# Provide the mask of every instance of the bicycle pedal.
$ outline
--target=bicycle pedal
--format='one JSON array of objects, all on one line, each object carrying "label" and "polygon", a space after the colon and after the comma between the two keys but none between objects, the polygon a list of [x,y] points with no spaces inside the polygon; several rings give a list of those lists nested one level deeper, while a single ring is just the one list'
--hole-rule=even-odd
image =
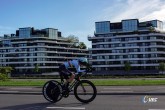
[{"label": "bicycle pedal", "polygon": [[63,95],[64,98],[66,98],[70,95],[68,94]]},{"label": "bicycle pedal", "polygon": [[67,91],[63,91],[62,93],[63,97],[67,98],[69,96],[69,92]]}]

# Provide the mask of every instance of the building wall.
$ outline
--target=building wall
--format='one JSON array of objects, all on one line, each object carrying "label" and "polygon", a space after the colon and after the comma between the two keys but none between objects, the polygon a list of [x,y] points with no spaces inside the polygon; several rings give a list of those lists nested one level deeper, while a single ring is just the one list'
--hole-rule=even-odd
[{"label": "building wall", "polygon": [[[131,70],[139,70],[139,72],[142,70],[152,71],[154,70],[158,70],[158,69],[160,62],[165,62],[165,32],[162,31],[162,22],[157,20],[143,22],[143,23],[140,22],[136,19],[132,19],[130,20],[122,20],[121,22],[115,23],[111,23],[109,22],[111,28],[109,32],[100,33],[100,31],[99,30],[95,33],[94,37],[88,37],[88,40],[92,42],[92,49],[89,50],[92,51],[92,58],[91,60],[93,67],[97,68],[95,73],[97,73],[104,74],[106,70],[107,71],[106,73],[112,74],[112,71],[121,70],[119,71],[124,71],[126,62],[129,62],[131,66]],[[96,25],[96,30],[100,28],[97,28],[98,25]],[[95,23],[97,24],[98,22]]]},{"label": "building wall", "polygon": [[[58,72],[58,69],[59,65],[65,61],[68,61],[72,59],[76,59],[80,57],[87,57],[88,55],[88,50],[86,49],[81,49],[77,47],[73,47],[73,43],[72,42],[67,42],[69,41],[65,38],[59,37],[58,38],[57,29],[47,29],[50,31],[40,30],[33,30],[31,33],[30,37],[26,35],[29,35],[27,34],[22,34],[22,33],[22,29],[21,29],[18,36],[3,38],[2,40],[2,44],[0,47],[0,66],[10,66],[14,68],[15,69],[14,73],[27,74],[32,74],[37,72],[34,71],[38,68],[39,68],[39,72],[38,73],[45,73]],[[23,32],[23,33],[27,33],[25,32]],[[77,42],[79,41],[77,41],[73,42]]]}]

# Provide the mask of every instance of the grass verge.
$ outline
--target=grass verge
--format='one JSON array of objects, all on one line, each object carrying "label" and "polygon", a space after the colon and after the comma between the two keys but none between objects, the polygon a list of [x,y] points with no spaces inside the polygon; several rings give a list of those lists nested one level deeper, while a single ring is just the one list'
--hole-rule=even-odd
[{"label": "grass verge", "polygon": [[[114,80],[109,79],[109,80],[107,79],[103,80],[105,79],[96,80],[98,79],[94,80],[95,79],[91,80],[96,86],[140,86],[155,85],[165,85],[165,80],[161,79],[162,80],[156,79],[157,80],[153,79],[127,79],[129,80],[125,79],[124,80],[122,79],[112,79]],[[0,86],[43,86],[44,84],[47,80],[37,80],[33,79],[35,80],[31,79],[32,80],[28,79],[29,80],[25,79],[27,80],[12,80],[4,81],[0,81]]]},{"label": "grass verge", "polygon": [[98,81],[94,80],[93,82],[95,85],[102,86],[144,86],[151,85],[149,86],[156,85],[165,85],[165,80],[148,80],[141,79],[137,80],[96,80]]}]

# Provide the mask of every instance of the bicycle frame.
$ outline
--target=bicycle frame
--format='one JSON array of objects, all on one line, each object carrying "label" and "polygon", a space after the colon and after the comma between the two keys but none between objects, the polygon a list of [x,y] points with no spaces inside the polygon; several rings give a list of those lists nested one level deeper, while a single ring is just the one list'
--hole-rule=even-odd
[{"label": "bicycle frame", "polygon": [[[71,92],[77,83],[81,81],[80,78],[80,77],[85,75],[86,74],[88,73],[86,72],[85,74],[81,75],[83,74],[77,75],[78,76],[74,78],[75,80],[70,84],[72,85],[69,85],[68,89],[70,90],[67,92]],[[85,91],[84,87],[82,85],[83,90]],[[63,84],[63,79],[61,79],[62,82],[61,83]]]},{"label": "bicycle frame", "polygon": [[71,91],[80,80],[75,79],[73,83],[69,86],[69,90]]}]

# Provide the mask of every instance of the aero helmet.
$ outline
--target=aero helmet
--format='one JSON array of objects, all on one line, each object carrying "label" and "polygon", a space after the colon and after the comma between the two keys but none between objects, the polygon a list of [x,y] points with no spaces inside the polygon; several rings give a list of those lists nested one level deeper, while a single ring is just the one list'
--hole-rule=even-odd
[{"label": "aero helmet", "polygon": [[88,63],[88,62],[87,58],[82,58],[84,57],[78,59],[78,60],[83,63]]}]

